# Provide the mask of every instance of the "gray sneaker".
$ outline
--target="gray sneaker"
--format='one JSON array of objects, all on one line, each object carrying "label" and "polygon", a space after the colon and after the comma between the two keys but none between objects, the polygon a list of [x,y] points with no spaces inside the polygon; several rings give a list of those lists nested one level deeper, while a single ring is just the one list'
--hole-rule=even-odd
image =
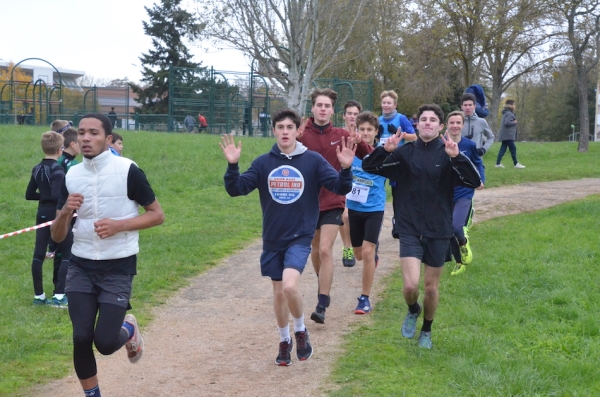
[{"label": "gray sneaker", "polygon": [[431,332],[421,332],[418,339],[418,346],[422,348],[431,349],[432,347]]},{"label": "gray sneaker", "polygon": [[417,320],[423,308],[420,308],[418,313],[414,313],[414,314],[409,311],[403,322],[401,330],[402,336],[409,339],[414,337],[416,333]]},{"label": "gray sneaker", "polygon": [[514,165],[514,168],[521,169],[527,168],[525,166],[519,163],[518,163]]}]

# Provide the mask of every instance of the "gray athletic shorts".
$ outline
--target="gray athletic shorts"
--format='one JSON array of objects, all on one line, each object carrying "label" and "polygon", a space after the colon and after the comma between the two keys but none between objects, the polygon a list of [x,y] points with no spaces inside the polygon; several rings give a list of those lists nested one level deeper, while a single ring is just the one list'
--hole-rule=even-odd
[{"label": "gray athletic shorts", "polygon": [[76,292],[96,295],[98,303],[107,303],[130,309],[129,301],[131,296],[133,275],[117,275],[89,273],[77,266],[70,265],[68,271],[66,280],[65,293]]}]

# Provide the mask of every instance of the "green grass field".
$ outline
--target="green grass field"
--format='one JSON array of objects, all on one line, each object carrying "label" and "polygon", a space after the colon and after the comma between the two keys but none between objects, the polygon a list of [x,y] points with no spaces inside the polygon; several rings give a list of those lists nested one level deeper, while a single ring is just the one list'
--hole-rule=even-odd
[{"label": "green grass field", "polygon": [[[441,310],[434,326],[434,350],[425,354],[399,337],[399,321],[406,309],[400,294],[401,280],[398,273],[388,279],[385,297],[373,314],[374,324],[357,329],[348,336],[347,353],[340,361],[332,378],[344,386],[333,395],[579,395],[572,390],[592,390],[597,377],[591,358],[597,358],[597,330],[591,318],[595,315],[593,289],[595,279],[590,266],[598,262],[596,226],[599,200],[595,198],[530,215],[509,217],[475,226],[472,231],[479,256],[492,258],[486,268],[467,272],[468,278],[443,278]],[[226,165],[215,136],[124,131],[124,155],[136,161],[146,173],[166,214],[164,225],[141,232],[141,249],[132,305],[143,324],[149,323],[151,308],[159,305],[195,276],[260,236],[261,217],[257,194],[231,200],[223,189],[222,178]],[[0,396],[12,396],[36,384],[67,375],[71,369],[70,323],[67,311],[31,305],[33,294],[30,266],[35,236],[32,232],[1,240],[0,290],[4,301],[0,308]],[[0,234],[34,225],[37,203],[25,201],[24,195],[32,167],[43,158],[39,143],[44,127],[0,126],[5,149],[0,160]],[[600,145],[591,144],[589,154],[578,154],[574,143],[519,143],[519,161],[528,167],[523,170],[493,168],[498,144],[485,157],[489,187],[527,182],[597,177],[600,164]],[[272,139],[244,138],[241,168],[245,170],[255,156],[270,150]],[[52,293],[50,262],[44,268],[46,294]],[[574,241],[565,245],[565,222]],[[594,216],[575,216],[595,208]],[[544,221],[544,227],[521,227]],[[590,273],[573,272],[575,266]],[[589,247],[582,251],[572,247]]]}]

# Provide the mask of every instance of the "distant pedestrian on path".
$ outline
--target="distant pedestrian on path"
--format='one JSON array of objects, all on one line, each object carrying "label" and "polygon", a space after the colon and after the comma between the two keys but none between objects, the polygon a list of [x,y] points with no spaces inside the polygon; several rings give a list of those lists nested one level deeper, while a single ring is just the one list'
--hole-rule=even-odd
[{"label": "distant pedestrian on path", "polygon": [[499,140],[502,144],[500,149],[498,155],[495,167],[500,168],[504,168],[501,161],[508,148],[512,157],[514,168],[521,169],[526,167],[517,161],[517,149],[515,143],[517,136],[517,121],[515,113],[515,104],[514,100],[506,100],[502,114],[503,114],[500,125],[499,134]]},{"label": "distant pedestrian on path", "polygon": [[114,130],[116,128],[117,120],[117,115],[114,107],[111,107],[111,111],[108,114],[109,119]]},{"label": "distant pedestrian on path", "polygon": [[188,133],[192,133],[194,129],[195,125],[195,119],[189,113],[184,120],[184,126],[185,126]]},{"label": "distant pedestrian on path", "polygon": [[303,299],[299,289],[299,281],[311,250],[311,244],[319,216],[319,193],[322,187],[340,195],[350,192],[352,185],[352,173],[350,169],[356,150],[356,144],[342,136],[336,150],[341,169],[337,171],[319,154],[309,150],[301,143],[296,140],[301,122],[300,116],[292,109],[282,109],[272,117],[273,133],[277,140],[270,152],[260,156],[253,161],[249,169],[240,175],[238,163],[241,155],[242,144],[235,145],[233,135],[223,135],[220,145],[228,164],[224,178],[226,190],[231,197],[246,195],[258,189],[263,217],[263,250],[260,261],[262,276],[271,277],[274,295],[274,310],[280,336],[279,353],[275,361],[276,365],[285,366],[291,365],[291,354],[293,346],[289,330],[289,316],[291,312],[294,325],[297,358],[302,361],[311,357],[313,350],[304,321]]}]

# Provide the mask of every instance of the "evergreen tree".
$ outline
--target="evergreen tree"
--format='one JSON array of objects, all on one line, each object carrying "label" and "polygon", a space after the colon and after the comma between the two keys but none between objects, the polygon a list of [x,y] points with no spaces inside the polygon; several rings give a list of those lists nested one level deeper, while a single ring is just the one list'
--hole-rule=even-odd
[{"label": "evergreen tree", "polygon": [[139,58],[143,67],[141,84],[130,83],[133,92],[138,95],[138,101],[142,106],[137,110],[141,113],[164,114],[168,113],[169,95],[169,67],[194,68],[200,68],[200,64],[192,61],[192,56],[183,40],[191,41],[198,38],[204,27],[195,15],[181,8],[181,0],[160,0],[159,4],[154,4],[152,8],[144,7],[150,18],[149,22],[143,21],[144,33],[152,38],[153,48]]}]

